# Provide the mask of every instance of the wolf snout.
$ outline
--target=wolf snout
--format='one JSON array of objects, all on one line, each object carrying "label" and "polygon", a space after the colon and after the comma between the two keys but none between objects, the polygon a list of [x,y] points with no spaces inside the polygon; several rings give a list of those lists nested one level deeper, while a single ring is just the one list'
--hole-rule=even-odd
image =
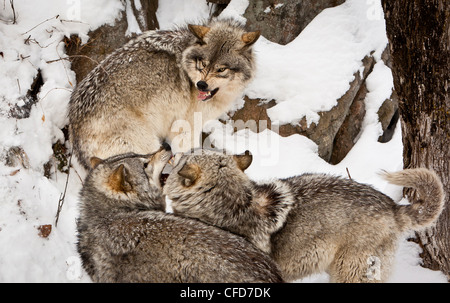
[{"label": "wolf snout", "polygon": [[167,151],[171,151],[171,147],[168,143],[164,141],[162,144],[162,148]]},{"label": "wolf snout", "polygon": [[208,88],[208,84],[204,81],[198,81],[197,84],[196,83],[198,89],[201,90],[206,90]]}]

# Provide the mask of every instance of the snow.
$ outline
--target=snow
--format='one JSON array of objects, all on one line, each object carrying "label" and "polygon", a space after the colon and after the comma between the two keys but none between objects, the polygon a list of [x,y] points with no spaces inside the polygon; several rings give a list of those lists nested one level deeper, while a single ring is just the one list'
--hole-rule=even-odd
[{"label": "snow", "polygon": [[282,124],[296,123],[305,117],[308,123],[317,123],[319,119],[318,111],[328,111],[337,104],[337,100],[348,90],[356,72],[362,67],[362,59],[372,51],[375,51],[374,58],[379,59],[388,42],[385,33],[384,19],[367,21],[366,14],[367,7],[363,1],[348,1],[340,6],[326,9],[313,20],[294,41],[285,46],[276,45],[263,38],[255,46],[255,50],[259,58],[257,62],[258,72],[256,79],[247,90],[248,96],[270,100],[274,99],[278,104],[267,112],[272,121],[278,121]]},{"label": "snow", "polygon": [[159,1],[158,5],[158,9],[156,13],[159,25],[161,30],[174,28],[176,26],[184,25],[188,23],[201,23],[207,19],[209,15],[210,8],[204,0],[167,0],[163,1]]},{"label": "snow", "polygon": [[231,1],[227,6],[222,12],[220,15],[220,18],[232,18],[244,24],[246,23],[246,19],[242,16],[245,12],[246,8],[248,7],[249,1],[247,0],[242,0],[238,1]]},{"label": "snow", "polygon": [[[67,106],[71,92],[76,84],[75,76],[68,61],[59,59],[65,56],[63,37],[78,34],[85,44],[88,40],[87,33],[103,24],[111,24],[125,10],[129,22],[128,33],[139,32],[135,16],[131,16],[130,1],[140,8],[140,1],[100,0],[41,0],[37,6],[33,0],[14,1],[16,21],[13,25],[13,12],[7,1],[0,9],[0,162],[0,268],[0,282],[91,282],[81,268],[76,249],[76,219],[78,215],[78,193],[86,173],[74,160],[70,171],[65,198],[57,226],[55,226],[55,216],[58,204],[66,184],[67,175],[56,170],[51,172],[50,178],[45,177],[43,165],[53,158],[52,144],[64,138],[61,129],[68,123]],[[394,171],[403,168],[401,132],[399,125],[391,142],[383,144],[377,141],[382,129],[376,114],[383,101],[390,96],[393,87],[391,71],[380,59],[387,42],[380,0],[348,0],[343,5],[328,9],[319,14],[295,40],[284,47],[261,37],[255,45],[258,71],[254,80],[245,92],[248,96],[270,100],[275,99],[278,104],[269,111],[270,119],[279,123],[294,123],[306,116],[308,123],[318,122],[318,112],[331,109],[346,91],[356,72],[361,71],[361,60],[372,52],[377,62],[367,81],[366,114],[361,133],[354,147],[343,161],[337,165],[329,165],[317,155],[317,144],[299,134],[284,138],[276,134],[276,127],[257,134],[246,129],[233,134],[233,123],[224,124],[212,120],[204,129],[211,132],[210,141],[231,153],[239,153],[249,149],[254,156],[254,162],[247,172],[251,178],[257,180],[286,177],[307,172],[324,172],[347,177],[347,170],[355,180],[372,185],[397,201],[401,200],[402,189],[386,183],[376,174],[382,169]],[[406,234],[399,244],[394,272],[389,282],[447,282],[444,274],[420,267],[420,246],[405,240],[413,234]],[[211,9],[203,0],[160,0],[157,16],[161,29],[207,19]],[[24,106],[28,90],[40,69],[44,83],[28,119],[12,119],[8,114],[12,106]],[[7,150],[15,146],[23,147],[29,167],[9,167],[4,164]],[[249,0],[233,0],[220,17],[232,17],[245,22],[243,15]],[[297,282],[321,283],[330,281],[326,274],[317,274]],[[47,238],[40,237],[38,227],[52,224],[52,230]],[[244,102],[241,98],[232,110],[243,107]]]},{"label": "snow", "polygon": [[[133,13],[131,4],[130,0],[126,0],[126,15],[128,27],[125,34],[126,36],[130,36],[133,34],[141,34],[142,32],[139,26],[135,16]],[[139,0],[135,3],[139,3],[136,7],[137,11],[140,7],[142,7],[140,2]]]}]

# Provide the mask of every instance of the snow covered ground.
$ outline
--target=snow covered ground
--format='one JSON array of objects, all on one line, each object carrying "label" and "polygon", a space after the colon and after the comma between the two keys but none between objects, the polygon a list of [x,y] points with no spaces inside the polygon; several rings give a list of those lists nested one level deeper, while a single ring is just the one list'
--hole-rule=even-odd
[{"label": "snow covered ground", "polygon": [[[71,92],[76,84],[75,76],[66,60],[53,61],[65,56],[63,37],[78,34],[84,42],[88,41],[87,33],[105,23],[111,24],[130,1],[110,0],[40,0],[38,6],[34,0],[14,1],[14,12],[6,0],[0,11],[0,282],[90,282],[89,277],[82,271],[76,249],[76,219],[78,215],[78,194],[85,172],[75,163],[71,170],[64,203],[57,227],[54,222],[57,206],[66,184],[66,175],[54,170],[50,179],[44,177],[44,165],[52,156],[52,144],[63,138],[62,128],[68,123],[67,106]],[[212,120],[205,128],[211,132],[210,138],[216,146],[237,153],[250,149],[254,156],[254,162],[247,172],[254,180],[278,177],[286,177],[307,172],[322,172],[347,176],[347,168],[354,180],[372,185],[397,201],[401,200],[401,188],[386,184],[376,173],[382,169],[393,171],[402,169],[402,140],[399,126],[389,144],[377,143],[381,130],[376,113],[383,101],[390,96],[393,87],[391,71],[380,59],[387,42],[380,1],[347,0],[343,5],[323,11],[295,40],[283,47],[261,37],[255,45],[258,70],[256,77],[246,91],[247,96],[278,101],[269,113],[271,119],[280,123],[295,123],[305,116],[309,123],[318,121],[318,112],[331,109],[348,88],[353,76],[362,66],[361,59],[373,51],[378,62],[368,80],[369,92],[365,100],[367,112],[359,139],[354,148],[340,164],[333,166],[322,160],[317,153],[317,144],[300,135],[283,138],[268,130],[258,134],[247,131],[233,132],[232,127]],[[407,235],[400,242],[393,274],[389,282],[447,282],[444,274],[421,268],[419,254],[421,250],[417,244],[406,241]],[[168,28],[187,21],[194,22],[208,17],[210,9],[203,0],[163,0],[160,4],[157,14],[161,28]],[[33,107],[29,118],[17,120],[7,115],[12,107],[25,105],[24,99],[39,69],[45,82],[38,96],[40,101]],[[21,166],[9,167],[4,164],[7,149],[21,145],[28,159],[28,169]],[[233,0],[221,16],[231,16],[245,21],[242,15],[248,4],[248,0]],[[328,282],[327,274],[318,274],[297,282]],[[52,231],[47,237],[40,236],[39,226],[52,224]],[[128,15],[129,25],[128,32],[138,32],[132,15]],[[243,100],[237,100],[236,109],[243,105]]]}]

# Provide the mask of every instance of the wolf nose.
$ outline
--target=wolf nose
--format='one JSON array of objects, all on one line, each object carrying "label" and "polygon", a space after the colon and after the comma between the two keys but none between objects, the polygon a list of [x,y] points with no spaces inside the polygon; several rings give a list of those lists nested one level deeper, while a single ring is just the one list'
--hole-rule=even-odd
[{"label": "wolf nose", "polygon": [[198,81],[197,84],[196,83],[198,89],[201,90],[206,90],[208,88],[208,84],[204,81]]},{"label": "wolf nose", "polygon": [[162,144],[163,149],[166,151],[171,151],[171,147],[168,143],[164,141]]}]

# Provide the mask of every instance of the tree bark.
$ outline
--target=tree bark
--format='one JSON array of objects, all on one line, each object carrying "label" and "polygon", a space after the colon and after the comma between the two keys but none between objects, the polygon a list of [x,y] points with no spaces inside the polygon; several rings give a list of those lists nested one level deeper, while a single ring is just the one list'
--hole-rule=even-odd
[{"label": "tree bark", "polygon": [[[404,153],[404,168],[425,167],[433,169],[441,177],[446,195],[446,206],[435,227],[417,234],[419,242],[424,250],[422,255],[425,267],[443,271],[450,280],[450,201],[450,168],[449,164],[450,154],[450,117],[449,110],[450,101],[448,91],[449,86],[450,36],[450,0],[382,0],[386,21],[387,34],[389,39],[393,64],[394,85],[399,99],[399,108],[401,119]],[[404,192],[414,201],[414,194],[411,190]]]}]

